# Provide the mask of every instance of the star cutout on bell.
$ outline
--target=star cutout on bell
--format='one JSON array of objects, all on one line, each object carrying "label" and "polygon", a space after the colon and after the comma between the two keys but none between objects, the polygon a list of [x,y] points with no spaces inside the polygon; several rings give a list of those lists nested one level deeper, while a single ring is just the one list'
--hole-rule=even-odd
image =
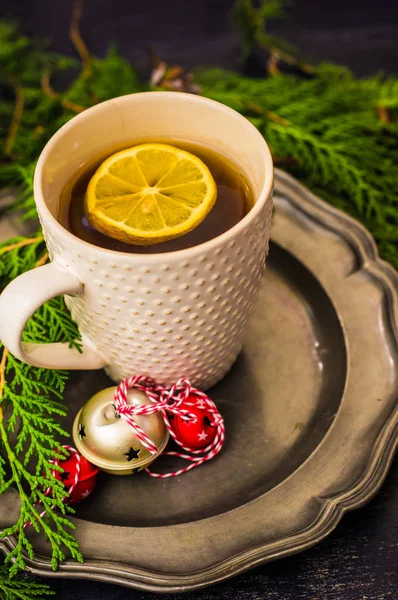
[{"label": "star cutout on bell", "polygon": [[124,454],[129,462],[135,459],[139,458],[139,457],[141,450],[137,450],[131,447],[128,452],[124,453]]},{"label": "star cutout on bell", "polygon": [[70,474],[70,472],[65,471],[61,473],[60,474],[60,478],[64,484],[69,478]]},{"label": "star cutout on bell", "polygon": [[88,497],[90,495],[91,491],[92,490],[87,489],[84,493],[81,494],[81,498],[84,499]]},{"label": "star cutout on bell", "polygon": [[198,440],[203,441],[204,441],[208,438],[208,434],[204,431],[202,431],[202,432],[198,434]]},{"label": "star cutout on bell", "polygon": [[[162,453],[166,446],[169,438],[169,433],[162,415],[159,411],[154,414],[144,414],[137,419],[145,437],[147,435],[157,450],[155,455],[149,451],[133,427],[119,414],[115,411],[115,407],[123,412],[115,399],[116,386],[112,386],[100,391],[87,401],[76,416],[73,426],[73,436],[77,450],[92,464],[111,474],[130,475],[133,467],[147,466],[158,456]],[[133,388],[128,390],[127,401],[127,406],[136,407],[152,406],[153,402],[144,391]]]}]

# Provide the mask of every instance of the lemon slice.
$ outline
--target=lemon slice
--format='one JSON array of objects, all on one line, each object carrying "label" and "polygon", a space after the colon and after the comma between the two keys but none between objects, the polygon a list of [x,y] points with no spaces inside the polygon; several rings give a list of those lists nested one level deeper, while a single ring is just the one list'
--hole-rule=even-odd
[{"label": "lemon slice", "polygon": [[102,163],[90,181],[85,196],[85,209],[87,217],[93,227],[107,236],[132,244],[141,245],[150,245],[179,237],[195,228],[207,215],[216,201],[217,189],[213,178],[208,168],[199,158],[188,152],[169,145],[157,143],[147,143],[123,150],[111,156]]}]

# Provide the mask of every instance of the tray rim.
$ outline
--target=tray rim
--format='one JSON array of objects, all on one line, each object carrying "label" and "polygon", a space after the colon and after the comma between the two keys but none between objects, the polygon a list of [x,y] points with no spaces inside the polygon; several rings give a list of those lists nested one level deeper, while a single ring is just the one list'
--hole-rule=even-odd
[{"label": "tray rim", "polygon": [[[332,532],[346,511],[361,507],[375,495],[384,481],[398,445],[398,402],[386,421],[372,451],[368,464],[361,477],[355,484],[338,494],[322,499],[322,508],[310,526],[300,530],[295,534],[272,543],[266,542],[222,561],[218,564],[189,574],[165,574],[134,567],[125,563],[89,559],[82,565],[70,560],[65,561],[56,572],[52,571],[50,561],[46,558],[38,556],[33,559],[26,558],[26,569],[35,574],[50,577],[81,578],[107,582],[149,591],[178,592],[197,589],[220,582],[254,567],[269,561],[299,552],[316,544]],[[347,242],[356,256],[361,267],[376,279],[383,291],[383,298],[386,302],[391,334],[398,345],[398,275],[392,266],[379,258],[376,245],[370,233],[358,222],[348,215],[329,205],[288,174],[276,168],[275,177],[276,193],[295,192],[300,198],[300,202],[288,198],[296,209],[333,231]],[[15,538],[0,539],[0,550],[7,554],[15,545]]]}]

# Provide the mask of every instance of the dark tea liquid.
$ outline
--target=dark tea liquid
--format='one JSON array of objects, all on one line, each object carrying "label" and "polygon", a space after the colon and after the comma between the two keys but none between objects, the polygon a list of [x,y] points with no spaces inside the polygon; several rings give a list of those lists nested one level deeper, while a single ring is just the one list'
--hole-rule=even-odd
[{"label": "dark tea liquid", "polygon": [[105,248],[118,251],[143,254],[168,252],[180,250],[201,244],[220,235],[238,223],[248,212],[254,204],[254,198],[248,182],[240,168],[230,160],[207,148],[184,142],[173,143],[167,139],[167,143],[190,152],[200,158],[207,166],[211,172],[217,186],[217,199],[215,205],[203,221],[192,231],[178,238],[157,244],[146,246],[132,245],[109,237],[101,233],[91,226],[84,212],[84,196],[90,180],[96,170],[106,157],[98,161],[85,170],[66,186],[61,195],[59,218],[60,223],[77,237],[89,243]]}]

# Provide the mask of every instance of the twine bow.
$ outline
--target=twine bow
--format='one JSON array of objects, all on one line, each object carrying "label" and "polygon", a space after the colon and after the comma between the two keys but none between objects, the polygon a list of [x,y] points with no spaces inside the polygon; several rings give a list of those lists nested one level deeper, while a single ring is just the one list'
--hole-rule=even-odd
[{"label": "twine bow", "polygon": [[[191,464],[179,470],[167,473],[155,473],[146,467],[146,472],[153,477],[160,478],[176,477],[194,468],[215,457],[220,451],[223,445],[225,437],[224,421],[215,404],[205,393],[193,387],[187,379],[181,378],[170,389],[157,385],[155,381],[149,377],[141,376],[133,376],[122,381],[115,391],[114,400],[114,407],[117,415],[124,419],[133,429],[142,445],[153,455],[158,454],[158,448],[135,420],[134,417],[146,415],[152,415],[160,411],[172,439],[188,454],[174,451],[167,451],[162,454],[179,457],[191,462]],[[186,446],[179,440],[170,423],[168,415],[178,416],[185,420],[196,422],[197,416],[184,407],[198,406],[210,413],[212,420],[211,425],[216,428],[215,438],[204,449],[194,450]],[[128,390],[133,388],[143,391],[151,401],[151,405],[135,406],[127,404]]]}]

